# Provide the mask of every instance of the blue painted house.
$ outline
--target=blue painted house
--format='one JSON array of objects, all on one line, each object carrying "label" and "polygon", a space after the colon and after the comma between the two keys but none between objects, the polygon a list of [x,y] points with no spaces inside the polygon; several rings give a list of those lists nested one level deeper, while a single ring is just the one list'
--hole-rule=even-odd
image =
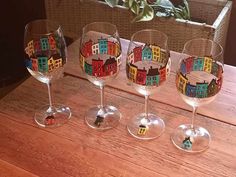
[{"label": "blue painted house", "polygon": [[193,71],[203,71],[204,63],[204,57],[198,57],[194,59],[193,67]]},{"label": "blue painted house", "polygon": [[152,59],[152,50],[149,46],[145,45],[142,51],[142,60],[144,60],[151,61]]},{"label": "blue painted house", "polygon": [[180,68],[182,74],[186,74],[186,63],[184,62],[182,62]]},{"label": "blue painted house", "polygon": [[99,53],[102,54],[107,54],[108,48],[108,44],[107,39],[98,39],[99,45]]},{"label": "blue painted house", "polygon": [[32,69],[32,60],[30,59],[26,59],[25,61],[25,65],[27,68]]},{"label": "blue painted house", "polygon": [[196,83],[196,97],[199,98],[206,98],[208,93],[208,83],[204,82],[202,83]]},{"label": "blue painted house", "polygon": [[187,96],[192,97],[196,97],[196,86],[191,84],[188,82],[186,86],[186,92],[185,92]]},{"label": "blue painted house", "polygon": [[160,76],[159,73],[158,68],[154,68],[150,67],[146,76],[146,85],[152,86],[153,85],[159,85],[160,80]]}]

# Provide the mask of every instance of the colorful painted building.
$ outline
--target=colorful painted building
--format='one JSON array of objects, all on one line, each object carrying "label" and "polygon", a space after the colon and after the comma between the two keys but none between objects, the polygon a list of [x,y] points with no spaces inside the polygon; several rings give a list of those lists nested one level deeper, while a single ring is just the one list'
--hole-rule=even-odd
[{"label": "colorful painted building", "polygon": [[136,61],[141,61],[142,59],[142,46],[137,46],[139,47],[135,47],[133,50],[134,56],[134,63],[138,62]]},{"label": "colorful painted building", "polygon": [[89,75],[93,75],[92,69],[92,65],[87,63],[86,61],[84,64],[84,69],[85,73],[87,73]]},{"label": "colorful painted building", "polygon": [[35,40],[33,44],[34,46],[34,51],[36,54],[41,52],[41,44],[39,40]]},{"label": "colorful painted building", "polygon": [[92,40],[88,40],[90,41],[85,42],[83,45],[81,53],[82,53],[84,57],[88,57],[92,55],[92,44],[93,46]]},{"label": "colorful painted building", "polygon": [[115,55],[116,56],[120,56],[121,54],[121,50],[120,43],[115,43],[115,48],[116,46],[115,52],[116,50]]},{"label": "colorful painted building", "polygon": [[98,54],[99,54],[99,43],[96,43],[92,45],[92,53],[93,55]]},{"label": "colorful painted building", "polygon": [[42,51],[46,51],[50,49],[48,41],[48,38],[46,37],[42,37],[44,38],[40,38],[41,49]]},{"label": "colorful painted building", "polygon": [[160,79],[159,71],[158,68],[152,68],[152,66],[151,66],[148,71],[146,78],[146,85],[150,85],[151,86],[155,85],[159,85]]},{"label": "colorful painted building", "polygon": [[48,58],[46,57],[38,57],[38,71],[41,72],[48,72]]},{"label": "colorful painted building", "polygon": [[207,93],[208,96],[213,96],[218,92],[218,88],[216,79],[212,79],[208,86]]},{"label": "colorful painted building", "polygon": [[32,60],[30,59],[26,59],[25,61],[25,65],[27,68],[32,69]]},{"label": "colorful painted building", "polygon": [[48,60],[48,71],[51,72],[54,68],[54,62],[53,57],[50,57]]},{"label": "colorful painted building", "polygon": [[114,42],[110,41],[108,41],[108,50],[107,48],[108,52],[108,55],[115,56],[116,56],[116,46]]},{"label": "colorful painted building", "polygon": [[196,97],[199,98],[206,98],[207,96],[208,83],[207,83],[204,81],[203,83],[197,82],[196,85]]},{"label": "colorful painted building", "polygon": [[202,69],[206,72],[211,73],[212,63],[212,58],[208,57],[204,57],[204,69]]},{"label": "colorful painted building", "polygon": [[152,59],[152,52],[151,48],[147,45],[145,45],[142,51],[142,60],[145,61],[143,60],[151,61]]},{"label": "colorful painted building", "polygon": [[160,77],[160,84],[166,80],[166,66],[162,66],[164,67],[160,67],[159,71]]},{"label": "colorful painted building", "polygon": [[194,59],[193,64],[193,70],[196,71],[203,71],[204,61],[204,57],[198,57]]},{"label": "colorful painted building", "polygon": [[103,75],[103,60],[99,59],[92,59],[92,75],[98,77],[102,77]]},{"label": "colorful painted building", "polygon": [[186,73],[189,73],[193,71],[193,69],[194,57],[188,57],[188,58],[184,60],[186,67]]},{"label": "colorful painted building", "polygon": [[180,70],[180,71],[182,74],[186,74],[186,62],[185,64],[184,59],[182,63],[181,61]]},{"label": "colorful painted building", "polygon": [[34,52],[34,47],[33,40],[32,40],[28,42],[26,49],[26,53],[27,53],[29,57],[33,56]]},{"label": "colorful painted building", "polygon": [[54,61],[54,67],[55,69],[58,68],[62,67],[63,63],[62,65],[62,58],[55,58]]},{"label": "colorful painted building", "polygon": [[160,54],[160,58],[159,62],[162,63],[166,63],[169,57],[169,52],[168,52],[165,50],[161,49]]},{"label": "colorful painted building", "polygon": [[150,46],[150,47],[152,51],[152,60],[158,62],[159,61],[161,56],[160,55],[160,50],[161,50],[159,46],[151,45]]},{"label": "colorful painted building", "polygon": [[108,76],[111,75],[116,74],[118,69],[117,68],[117,62],[115,58],[113,56],[112,58],[110,57],[111,58],[107,59],[103,66],[103,68],[104,76]]},{"label": "colorful painted building", "polygon": [[212,74],[217,77],[219,72],[218,69],[219,66],[216,61],[213,61],[212,64],[211,70],[211,74]]},{"label": "colorful painted building", "polygon": [[180,92],[185,95],[186,93],[186,87],[188,80],[185,75],[181,74],[183,73],[178,73],[177,78],[177,87]]},{"label": "colorful painted building", "polygon": [[128,61],[129,63],[133,63],[134,65],[134,53],[133,52],[129,54],[128,57]]},{"label": "colorful painted building", "polygon": [[146,85],[146,78],[147,72],[145,68],[141,69],[137,69],[137,72],[136,83],[142,85]]},{"label": "colorful painted building", "polygon": [[148,127],[144,125],[140,125],[137,133],[139,135],[145,135],[147,133],[148,129]]},{"label": "colorful painted building", "polygon": [[98,39],[99,47],[100,54],[107,54],[108,50],[108,43],[107,39],[104,39],[100,38],[102,39]]},{"label": "colorful painted building", "polygon": [[186,86],[186,93],[185,94],[190,97],[196,97],[196,86],[191,84],[188,82]]},{"label": "colorful painted building", "polygon": [[130,63],[129,66],[129,78],[128,76],[129,80],[131,80],[132,82],[136,82],[137,71],[137,67],[134,65]]},{"label": "colorful painted building", "polygon": [[50,50],[56,50],[56,42],[53,36],[54,35],[50,35],[49,37],[48,35],[48,39]]},{"label": "colorful painted building", "polygon": [[38,71],[38,59],[36,58],[31,58],[32,64],[32,70],[34,71]]}]

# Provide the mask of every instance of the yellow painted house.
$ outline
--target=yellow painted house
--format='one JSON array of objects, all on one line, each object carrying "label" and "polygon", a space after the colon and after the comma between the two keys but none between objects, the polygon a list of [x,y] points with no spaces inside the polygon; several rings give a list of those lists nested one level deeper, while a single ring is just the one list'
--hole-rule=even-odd
[{"label": "yellow painted house", "polygon": [[212,58],[208,57],[204,57],[204,65],[203,70],[206,72],[211,73],[212,63]]},{"label": "yellow painted house", "polygon": [[134,82],[136,82],[137,71],[137,67],[134,65],[130,64],[129,71],[129,79]]},{"label": "yellow painted house", "polygon": [[160,55],[160,47],[159,46],[151,45],[150,46],[150,47],[152,51],[152,60],[157,62],[158,61],[159,61],[161,56]]},{"label": "yellow painted house", "polygon": [[178,85],[178,90],[183,94],[185,94],[186,90],[186,86],[188,81],[186,77],[184,75],[183,76],[181,72],[180,74],[179,72],[178,77],[179,75],[178,79],[177,83],[178,81],[177,87]]}]

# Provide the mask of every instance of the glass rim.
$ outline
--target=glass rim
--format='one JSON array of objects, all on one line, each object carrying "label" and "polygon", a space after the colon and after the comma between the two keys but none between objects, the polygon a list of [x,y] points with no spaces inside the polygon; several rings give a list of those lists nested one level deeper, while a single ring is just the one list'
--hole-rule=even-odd
[{"label": "glass rim", "polygon": [[131,40],[132,42],[134,38],[134,35],[135,37],[138,33],[145,32],[156,32],[164,36],[165,39],[166,37],[166,42],[168,42],[168,36],[164,33],[158,30],[154,29],[144,29],[136,31],[133,35],[132,33]]},{"label": "glass rim", "polygon": [[82,29],[82,30],[84,34],[85,29],[89,27],[87,26],[91,26],[97,24],[105,24],[113,27],[114,29],[114,33],[110,35],[115,35],[116,34],[118,30],[116,25],[110,22],[102,21],[98,21],[100,22],[92,22],[85,25]]},{"label": "glass rim", "polygon": [[56,26],[57,26],[53,32],[43,33],[37,33],[31,32],[31,34],[35,36],[48,35],[53,34],[55,32],[60,30],[61,28],[61,24],[60,26],[59,22],[53,20],[45,19],[35,19],[37,20],[33,20],[29,22],[25,25],[25,31],[28,31],[29,26],[34,25],[32,24],[36,24],[40,22],[48,22],[55,25]]},{"label": "glass rim", "polygon": [[204,38],[196,38],[189,40],[185,43],[183,48],[182,53],[186,53],[185,54],[187,53],[183,51],[188,51],[189,52],[186,48],[187,45],[193,41],[208,41],[212,43],[218,47],[219,47],[220,51],[220,52],[213,56],[212,57],[212,58],[216,58],[220,56],[221,55],[223,55],[223,47],[218,43],[210,39]]}]

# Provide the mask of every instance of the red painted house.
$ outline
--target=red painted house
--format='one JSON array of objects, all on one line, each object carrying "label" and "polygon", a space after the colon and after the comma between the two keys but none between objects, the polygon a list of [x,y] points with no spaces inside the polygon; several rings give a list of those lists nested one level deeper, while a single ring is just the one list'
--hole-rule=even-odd
[{"label": "red painted house", "polygon": [[116,44],[114,42],[108,41],[108,55],[115,56],[116,56]]},{"label": "red painted house", "polygon": [[92,44],[93,46],[92,40],[88,40],[90,41],[85,42],[81,52],[82,52],[83,56],[86,57],[93,55],[92,54]]},{"label": "red painted house", "polygon": [[99,59],[98,60],[96,59],[92,59],[92,75],[98,77],[102,77],[103,75],[103,60]]},{"label": "red painted house", "polygon": [[164,66],[159,69],[160,79],[160,84],[164,81],[166,80],[166,66]]},{"label": "red painted house", "polygon": [[103,72],[104,76],[107,76],[112,75],[116,73],[117,73],[117,60],[116,62],[115,58],[113,58],[109,57],[111,58],[107,59],[103,66]]},{"label": "red painted house", "polygon": [[138,61],[141,61],[142,59],[142,46],[138,46],[140,47],[136,47],[133,49],[134,57],[134,63]]},{"label": "red painted house", "polygon": [[186,69],[186,73],[191,73],[189,72],[193,71],[193,65],[194,57],[190,57],[185,60]]},{"label": "red painted house", "polygon": [[56,50],[56,42],[53,36],[51,34],[48,38],[49,46],[50,46],[50,50]]},{"label": "red painted house", "polygon": [[33,44],[34,44],[34,49],[35,53],[40,52],[41,52],[41,45],[39,40],[35,40]]},{"label": "red painted house", "polygon": [[141,69],[139,69],[137,70],[136,83],[142,85],[146,85],[146,78],[147,72],[145,68]]}]

